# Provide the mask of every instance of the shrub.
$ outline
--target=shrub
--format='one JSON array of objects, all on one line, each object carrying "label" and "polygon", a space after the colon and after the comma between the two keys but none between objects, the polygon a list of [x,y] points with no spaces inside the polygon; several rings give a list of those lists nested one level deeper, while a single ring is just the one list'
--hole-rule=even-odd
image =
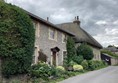
[{"label": "shrub", "polygon": [[107,66],[105,62],[103,61],[94,60],[90,60],[89,62],[88,60],[89,70],[94,70]]},{"label": "shrub", "polygon": [[94,55],[93,54],[93,50],[86,44],[81,44],[81,45],[77,47],[77,56],[82,55],[84,59],[89,60],[93,59]]},{"label": "shrub", "polygon": [[14,80],[10,83],[20,83],[22,82],[18,80]]},{"label": "shrub", "polygon": [[83,67],[80,65],[73,65],[74,72],[75,71],[79,71],[83,70]]},{"label": "shrub", "polygon": [[52,71],[51,67],[44,63],[40,62],[37,64],[32,66],[32,68],[30,72],[31,76],[34,77],[39,77],[47,80],[49,76],[51,76],[52,73],[50,72]]},{"label": "shrub", "polygon": [[63,71],[65,71],[65,68],[61,66],[57,66],[56,69]]},{"label": "shrub", "polygon": [[88,64],[87,60],[84,60],[81,64],[86,71],[88,68]]},{"label": "shrub", "polygon": [[33,27],[33,24],[30,18],[26,13],[25,11],[24,11],[20,8],[10,4],[4,3],[0,1],[0,56],[2,59],[2,72],[3,76],[9,77],[10,75],[14,75],[18,74],[27,73],[31,65],[32,61],[32,57],[34,50],[35,31]]},{"label": "shrub", "polygon": [[82,55],[77,55],[79,56],[75,56],[73,60],[78,64],[82,64],[81,63],[84,59]]}]

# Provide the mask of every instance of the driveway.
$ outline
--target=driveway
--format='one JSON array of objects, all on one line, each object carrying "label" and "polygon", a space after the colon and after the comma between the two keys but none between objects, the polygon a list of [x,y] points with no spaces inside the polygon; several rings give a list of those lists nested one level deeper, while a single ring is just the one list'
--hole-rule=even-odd
[{"label": "driveway", "polygon": [[58,83],[118,83],[118,66],[109,66],[109,67],[94,71],[89,72],[84,74],[72,77],[61,82]]}]

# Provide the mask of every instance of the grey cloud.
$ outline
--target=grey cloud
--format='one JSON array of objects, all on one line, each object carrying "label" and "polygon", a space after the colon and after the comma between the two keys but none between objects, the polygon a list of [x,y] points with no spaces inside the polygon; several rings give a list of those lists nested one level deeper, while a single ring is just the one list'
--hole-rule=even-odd
[{"label": "grey cloud", "polygon": [[[71,22],[73,21],[75,16],[79,15],[81,23],[82,28],[83,28],[89,33],[97,39],[100,40],[104,40],[99,42],[103,44],[101,45],[106,45],[106,44],[101,42],[106,42],[105,39],[98,39],[102,37],[97,36],[101,34],[104,35],[106,35],[102,33],[106,33],[105,29],[107,28],[111,28],[110,29],[114,27],[116,30],[117,28],[118,27],[111,22],[113,22],[118,20],[118,0],[7,0],[7,2],[10,2],[19,6],[41,17],[45,19],[46,17],[50,17],[50,21],[56,24],[66,22]],[[98,25],[95,23],[101,21],[101,20],[105,21],[109,24],[103,25]],[[116,44],[117,40],[112,38],[115,42],[113,43]],[[107,42],[107,44],[107,45],[111,43]],[[108,39],[108,35],[104,37],[107,37]],[[116,35],[113,36],[116,37]]]}]

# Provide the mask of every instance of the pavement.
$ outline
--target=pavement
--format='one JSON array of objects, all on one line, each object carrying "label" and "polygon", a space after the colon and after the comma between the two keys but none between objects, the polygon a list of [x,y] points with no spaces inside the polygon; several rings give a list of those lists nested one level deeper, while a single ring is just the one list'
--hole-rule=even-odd
[{"label": "pavement", "polygon": [[81,75],[79,75],[72,77],[58,83],[118,83],[118,66],[109,66],[109,67],[94,71],[89,72]]}]

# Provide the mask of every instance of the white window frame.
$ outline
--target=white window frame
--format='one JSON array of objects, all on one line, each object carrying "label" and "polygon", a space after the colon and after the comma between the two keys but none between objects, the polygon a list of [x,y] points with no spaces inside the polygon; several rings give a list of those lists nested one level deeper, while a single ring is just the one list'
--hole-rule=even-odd
[{"label": "white window frame", "polygon": [[67,52],[67,50],[62,50],[62,64],[64,60],[64,52]]},{"label": "white window frame", "polygon": [[[50,28],[49,29],[49,38],[50,40],[54,40],[57,41],[57,30]],[[54,31],[54,38],[51,38],[50,32],[52,31],[50,30]]]},{"label": "white window frame", "polygon": [[62,33],[62,43],[67,43],[65,42],[67,41],[64,42],[64,38],[67,39],[67,38],[66,34]]},{"label": "white window frame", "polygon": [[35,37],[40,37],[40,23],[35,21],[34,20],[33,24],[35,31]]}]

